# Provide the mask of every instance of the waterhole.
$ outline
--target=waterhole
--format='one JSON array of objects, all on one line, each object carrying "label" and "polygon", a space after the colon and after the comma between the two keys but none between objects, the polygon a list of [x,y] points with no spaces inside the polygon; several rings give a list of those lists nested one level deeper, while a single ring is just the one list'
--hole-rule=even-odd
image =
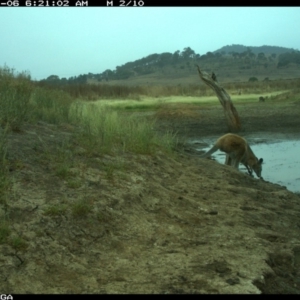
[{"label": "waterhole", "polygon": [[[264,162],[263,163],[262,177],[267,181],[279,184],[284,186],[289,190],[293,192],[300,192],[300,140],[269,140],[258,138],[248,138],[246,137],[255,155],[259,158],[263,158]],[[209,146],[207,147],[195,147],[196,150],[206,151],[210,149],[217,138],[209,138],[206,140],[201,140],[201,143],[206,142]],[[225,153],[218,151],[211,156],[224,165],[225,159]],[[246,168],[240,163],[239,170],[247,173]],[[195,146],[198,143],[194,143]]]}]

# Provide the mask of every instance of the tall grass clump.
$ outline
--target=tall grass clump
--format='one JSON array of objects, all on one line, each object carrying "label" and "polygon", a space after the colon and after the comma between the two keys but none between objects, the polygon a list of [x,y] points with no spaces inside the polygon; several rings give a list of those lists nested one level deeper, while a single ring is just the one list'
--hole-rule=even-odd
[{"label": "tall grass clump", "polygon": [[29,104],[33,86],[30,80],[30,76],[25,72],[15,75],[13,69],[6,67],[0,68],[0,121],[2,126],[8,124],[11,129],[16,131],[20,130],[22,124],[28,117],[28,113],[30,109],[30,105]]},{"label": "tall grass clump", "polygon": [[69,122],[69,113],[70,107],[74,99],[67,93],[63,91],[54,89],[45,88],[37,87],[34,91],[31,102],[32,106],[32,115],[31,115],[34,120],[40,120],[56,124],[62,122]]},{"label": "tall grass clump", "polygon": [[163,136],[158,136],[154,129],[155,125],[155,121],[149,121],[133,115],[129,116],[118,112],[104,105],[88,104],[78,102],[73,107],[71,115],[74,121],[82,123],[84,129],[78,137],[80,142],[89,152],[106,153],[111,153],[120,151],[144,154],[152,154],[158,149],[170,152],[176,143],[176,137],[172,134],[167,134]]}]

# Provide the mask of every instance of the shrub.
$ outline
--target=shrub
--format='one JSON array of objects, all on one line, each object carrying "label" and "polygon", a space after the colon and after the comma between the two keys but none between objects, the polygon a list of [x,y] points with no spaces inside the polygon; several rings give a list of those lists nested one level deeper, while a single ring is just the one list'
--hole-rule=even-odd
[{"label": "shrub", "polygon": [[250,77],[248,81],[251,82],[255,82],[259,80],[255,77]]}]

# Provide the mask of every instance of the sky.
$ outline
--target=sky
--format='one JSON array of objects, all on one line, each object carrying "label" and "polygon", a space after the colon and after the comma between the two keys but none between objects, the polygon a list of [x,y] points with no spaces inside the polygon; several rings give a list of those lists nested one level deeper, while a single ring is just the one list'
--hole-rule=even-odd
[{"label": "sky", "polygon": [[239,44],[247,46],[260,46],[265,45],[285,47],[300,50],[300,7],[67,7],[61,8],[53,7],[0,7],[0,67],[7,66],[14,69],[18,72],[28,71],[33,79],[37,80],[44,79],[51,75],[56,75],[61,78],[90,73],[101,73],[108,69],[114,70],[118,66],[147,56],[154,53],[173,52],[189,47],[201,55],[217,50],[226,45]]}]

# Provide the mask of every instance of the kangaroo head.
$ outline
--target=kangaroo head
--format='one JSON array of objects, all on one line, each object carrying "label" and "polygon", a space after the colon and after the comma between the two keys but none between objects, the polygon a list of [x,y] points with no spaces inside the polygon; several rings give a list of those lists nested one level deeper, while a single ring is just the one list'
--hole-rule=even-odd
[{"label": "kangaroo head", "polygon": [[262,158],[258,159],[257,161],[252,167],[257,176],[258,177],[262,179],[261,174],[262,170],[262,166],[263,160]]}]

